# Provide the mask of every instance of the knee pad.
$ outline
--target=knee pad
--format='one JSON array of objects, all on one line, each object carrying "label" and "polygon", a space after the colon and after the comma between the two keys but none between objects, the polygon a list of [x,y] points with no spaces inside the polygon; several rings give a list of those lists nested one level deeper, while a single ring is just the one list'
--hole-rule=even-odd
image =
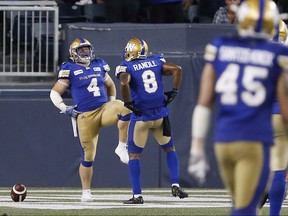
[{"label": "knee pad", "polygon": [[81,164],[85,167],[92,167],[93,163],[92,161],[86,162],[88,161],[81,160]]},{"label": "knee pad", "polygon": [[122,115],[118,114],[118,119],[124,121],[129,121],[131,117],[132,113],[128,113],[130,114]]},{"label": "knee pad", "polygon": [[167,144],[163,145],[161,145],[161,147],[163,150],[167,150],[165,149],[175,146],[173,145],[173,141],[172,136],[170,140]]},{"label": "knee pad", "polygon": [[141,154],[143,152],[143,148],[141,148],[135,145],[134,141],[132,140],[133,141],[128,141],[128,153],[132,153]]}]

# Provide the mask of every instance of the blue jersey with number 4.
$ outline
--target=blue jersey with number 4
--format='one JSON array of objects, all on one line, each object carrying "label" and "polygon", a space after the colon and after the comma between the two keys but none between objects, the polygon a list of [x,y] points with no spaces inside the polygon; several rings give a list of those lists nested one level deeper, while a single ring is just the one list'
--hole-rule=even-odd
[{"label": "blue jersey with number 4", "polygon": [[142,111],[143,115],[140,117],[133,116],[143,121],[148,120],[153,120],[158,119],[164,117],[168,115],[168,109],[165,105],[165,100],[164,89],[162,79],[162,66],[165,62],[164,58],[160,56],[153,55],[145,59],[137,59],[129,62],[125,61],[121,62],[119,66],[116,69],[116,76],[119,77],[119,74],[125,72],[131,74],[130,88],[131,96],[137,108]]},{"label": "blue jersey with number 4", "polygon": [[229,37],[219,37],[214,39],[212,43],[207,45],[204,58],[213,65],[216,74],[215,93],[216,91],[217,115],[215,124],[215,136],[216,142],[247,141],[258,141],[270,144],[273,143],[273,135],[271,121],[272,108],[276,93],[275,89],[277,81],[284,67],[288,66],[288,48],[278,43],[271,42],[264,39],[246,38],[241,38],[237,36],[231,36]]},{"label": "blue jersey with number 4", "polygon": [[70,89],[75,105],[77,105],[77,110],[81,112],[91,111],[96,109],[100,107],[108,101],[105,87],[104,82],[105,84],[105,75],[110,69],[109,65],[102,59],[97,58],[92,60],[90,65],[87,67],[81,66],[77,64],[70,62],[65,62],[61,65],[58,77],[58,79],[68,79],[70,82]]}]

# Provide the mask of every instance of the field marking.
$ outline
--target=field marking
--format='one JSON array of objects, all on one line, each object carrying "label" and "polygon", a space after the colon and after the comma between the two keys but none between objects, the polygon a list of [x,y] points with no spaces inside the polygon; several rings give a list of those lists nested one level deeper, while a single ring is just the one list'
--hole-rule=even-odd
[{"label": "field marking", "polygon": [[[217,190],[218,196],[209,190],[187,190],[189,197],[184,199],[180,199],[177,197],[172,197],[170,190],[143,190],[144,205],[127,205],[123,204],[123,201],[128,199],[132,196],[130,190],[103,190],[95,189],[93,194],[94,202],[88,203],[80,203],[81,191],[79,190],[52,190],[28,190],[27,197],[24,202],[13,202],[8,194],[10,194],[9,190],[0,190],[0,207],[6,207],[28,209],[66,210],[95,209],[129,208],[129,206],[136,208],[221,208],[225,207],[227,208],[231,207],[231,200],[224,190]],[[282,208],[288,208],[288,202],[286,199]],[[269,204],[265,204],[265,208],[269,206]]]}]

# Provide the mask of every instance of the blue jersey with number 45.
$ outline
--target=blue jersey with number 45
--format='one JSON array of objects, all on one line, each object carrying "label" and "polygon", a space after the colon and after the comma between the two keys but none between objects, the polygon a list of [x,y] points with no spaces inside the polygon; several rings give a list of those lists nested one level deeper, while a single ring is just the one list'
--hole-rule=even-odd
[{"label": "blue jersey with number 45", "polygon": [[153,55],[145,59],[137,59],[129,62],[125,61],[121,62],[117,69],[115,74],[118,78],[120,73],[126,72],[131,75],[130,88],[131,96],[137,108],[142,111],[143,115],[139,117],[134,116],[134,118],[138,118],[138,120],[153,120],[158,119],[164,117],[168,115],[168,109],[165,105],[165,100],[164,89],[162,79],[162,65],[166,62],[164,58],[160,56]]},{"label": "blue jersey with number 45", "polygon": [[95,58],[97,59],[92,60],[88,67],[81,66],[72,62],[65,62],[61,65],[58,77],[58,79],[68,79],[70,82],[70,89],[75,105],[77,105],[77,110],[81,112],[91,111],[96,109],[100,107],[108,101],[105,87],[104,82],[105,84],[105,75],[110,69],[109,65],[103,60],[99,58]]},{"label": "blue jersey with number 45", "polygon": [[216,80],[215,87],[217,108],[218,113],[216,117],[215,128],[215,136],[216,142],[247,141],[258,141],[269,144],[273,144],[273,135],[271,121],[272,108],[276,92],[275,87],[280,74],[288,64],[288,49],[283,45],[262,39],[248,38],[241,38],[237,36],[215,38],[212,43],[207,45],[204,58],[213,65],[216,75]]}]

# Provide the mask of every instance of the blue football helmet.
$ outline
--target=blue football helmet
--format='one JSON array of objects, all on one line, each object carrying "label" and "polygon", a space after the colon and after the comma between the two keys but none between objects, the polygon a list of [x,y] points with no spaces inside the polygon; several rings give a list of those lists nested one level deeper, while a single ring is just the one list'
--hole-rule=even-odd
[{"label": "blue football helmet", "polygon": [[[94,48],[88,40],[84,38],[76,38],[71,44],[69,49],[70,57],[71,60],[78,63],[84,63],[84,64],[88,63],[95,58],[94,52]],[[83,47],[87,47],[89,49],[85,50],[79,49]]]},{"label": "blue football helmet", "polygon": [[134,39],[129,40],[125,48],[124,55],[124,59],[127,61],[131,61],[135,59],[146,59],[148,55],[148,46],[146,42],[144,40],[136,38],[132,38]]},{"label": "blue football helmet", "polygon": [[271,39],[275,33],[275,27],[278,26],[279,20],[279,12],[277,7],[274,1],[270,0],[246,0],[240,5],[237,11],[238,27],[238,31],[240,36],[247,37],[245,36],[254,37],[259,37],[264,38]]}]

